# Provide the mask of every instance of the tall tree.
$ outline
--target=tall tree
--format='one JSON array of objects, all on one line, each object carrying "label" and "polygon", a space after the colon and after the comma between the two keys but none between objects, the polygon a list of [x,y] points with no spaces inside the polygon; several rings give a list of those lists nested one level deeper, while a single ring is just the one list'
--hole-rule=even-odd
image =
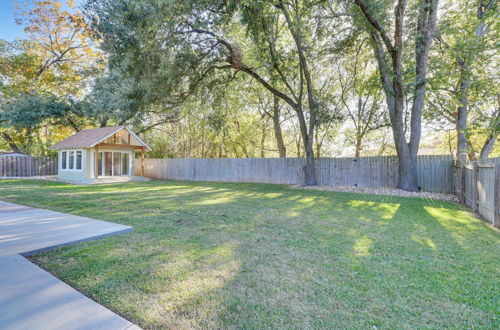
[{"label": "tall tree", "polygon": [[247,75],[294,111],[299,124],[306,159],[305,174],[305,185],[316,185],[315,163],[313,150],[315,132],[318,122],[322,117],[319,98],[316,92],[319,88],[315,73],[323,69],[320,55],[321,47],[330,47],[326,39],[332,40],[334,25],[313,24],[317,13],[323,10],[324,2],[302,0],[269,2],[265,1],[216,1],[204,2],[187,0],[179,1],[151,2],[97,0],[88,2],[88,6],[95,15],[91,17],[103,39],[103,47],[110,55],[110,64],[143,85],[144,99],[147,103],[162,102],[175,103],[185,101],[196,89],[225,83],[237,74]]},{"label": "tall tree", "polygon": [[[470,117],[484,117],[478,113],[472,113],[484,107],[480,105],[485,100],[496,99],[495,95],[500,91],[495,87],[498,76],[496,70],[489,69],[495,66],[495,57],[491,56],[498,46],[495,33],[498,29],[498,18],[495,14],[498,6],[498,0],[479,0],[471,1],[449,2],[438,28],[437,40],[439,44],[437,60],[431,68],[432,102],[432,110],[455,126],[457,137],[456,155],[460,159],[472,159],[476,157],[468,137],[468,127],[475,118]],[[495,100],[489,107],[495,107]],[[492,140],[488,139],[485,143]]]},{"label": "tall tree", "polygon": [[338,75],[340,86],[340,98],[345,108],[348,118],[353,127],[353,134],[347,134],[346,138],[354,145],[355,153],[355,157],[360,157],[366,137],[372,132],[388,125],[388,121],[385,108],[381,106],[383,97],[381,87],[377,75],[376,64],[372,59],[365,44],[369,42],[367,39],[363,38],[355,41],[352,47],[344,49],[344,54],[339,62],[338,69]]},{"label": "tall tree", "polygon": [[[380,79],[385,93],[394,141],[399,161],[399,175],[398,188],[410,191],[419,191],[416,167],[418,151],[421,137],[422,114],[427,86],[426,80],[430,49],[432,44],[437,14],[437,0],[421,0],[417,1],[414,41],[414,80],[410,86],[405,85],[405,72],[404,57],[406,48],[405,37],[405,18],[407,14],[407,0],[397,0],[394,9],[394,17],[391,17],[383,3],[361,0],[353,0],[367,26],[370,35],[375,56],[378,64]],[[407,90],[411,90],[412,98],[410,114],[409,139],[407,141],[407,132],[404,117],[406,109]],[[386,22],[393,22],[393,35],[390,34],[391,29]]]},{"label": "tall tree", "polygon": [[284,104],[280,103],[280,100],[277,96],[270,93],[262,88],[258,88],[260,86],[256,86],[257,88],[252,88],[254,95],[256,99],[252,105],[259,109],[259,111],[262,115],[264,122],[266,117],[271,119],[276,146],[280,158],[286,158],[286,145],[284,141],[282,126]]},{"label": "tall tree", "polygon": [[0,69],[1,89],[0,120],[2,124],[2,136],[12,148],[16,139],[11,134],[22,136],[26,143],[20,142],[28,148],[33,147],[32,134],[37,134],[40,128],[49,121],[56,125],[69,126],[78,131],[84,124],[82,108],[79,102],[85,95],[94,72],[100,68],[100,55],[94,46],[91,36],[82,16],[76,9],[64,10],[60,1],[20,1],[15,15],[17,23],[24,26],[28,39],[2,44],[1,50]]}]

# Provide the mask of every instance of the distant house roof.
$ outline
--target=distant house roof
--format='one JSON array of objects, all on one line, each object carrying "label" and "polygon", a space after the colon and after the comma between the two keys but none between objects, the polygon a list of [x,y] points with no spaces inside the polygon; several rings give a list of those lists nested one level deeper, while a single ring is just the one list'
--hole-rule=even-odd
[{"label": "distant house roof", "polygon": [[89,148],[93,147],[98,144],[122,130],[125,130],[132,135],[139,145],[143,146],[150,150],[151,150],[136,134],[125,126],[121,125],[122,126],[116,126],[82,130],[66,139],[58,143],[51,147],[51,149],[58,149],[81,148]]},{"label": "distant house roof", "polygon": [[0,157],[5,156],[15,156],[32,157],[29,155],[24,153],[12,152],[0,152]]}]

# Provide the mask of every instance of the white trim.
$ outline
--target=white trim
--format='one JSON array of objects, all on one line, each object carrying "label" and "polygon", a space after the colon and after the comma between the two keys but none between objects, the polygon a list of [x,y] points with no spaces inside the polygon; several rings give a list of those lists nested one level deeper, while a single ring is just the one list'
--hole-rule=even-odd
[{"label": "white trim", "polygon": [[[146,147],[148,150],[152,150],[149,146],[132,131],[129,128],[125,126],[123,126],[112,132],[94,143],[89,146],[90,148],[95,146],[110,137],[111,137],[118,132],[123,129],[124,129],[136,139],[140,142],[139,143]],[[128,145],[123,145],[126,146]]]},{"label": "white trim", "polygon": [[126,127],[124,127],[129,133],[141,143],[149,150],[153,150],[141,139],[132,131]]},{"label": "white trim", "polygon": [[95,178],[95,154],[96,154],[95,150],[90,150],[90,178]]},{"label": "white trim", "polygon": [[105,140],[110,137],[117,133],[118,132],[125,127],[120,127],[118,128],[114,131],[113,131],[109,134],[92,144],[88,146],[91,148],[91,147],[95,147],[96,145],[104,140]]},{"label": "white trim", "polygon": [[65,151],[67,155],[67,151],[65,150],[61,150],[59,151],[58,160],[58,168],[61,172],[62,168],[62,155]]},{"label": "white trim", "polygon": [[[85,154],[84,149],[67,149],[65,150],[61,150],[60,153],[60,157],[58,158],[61,158],[59,167],[61,171],[66,172],[83,172],[85,167]],[[66,167],[69,167],[70,152],[74,152],[73,161],[73,167],[72,169],[68,168],[62,168],[62,153],[66,151]],[[77,161],[77,157],[76,155],[78,151],[80,151],[82,156],[81,159],[81,167],[80,169],[76,169]]]},{"label": "white trim", "polygon": [[[99,177],[106,176],[131,176],[132,171],[133,151],[129,150],[120,151],[114,150],[99,150],[99,153],[102,153],[101,163],[101,167],[102,171]],[[111,175],[105,175],[106,171],[105,153],[111,153]],[[123,162],[123,154],[128,154],[128,170],[126,174],[121,174]],[[120,174],[115,175],[115,167],[114,169],[115,161],[115,154],[120,154],[119,160],[120,164]],[[96,151],[93,151],[94,156]],[[95,174],[93,177],[95,178]]]}]

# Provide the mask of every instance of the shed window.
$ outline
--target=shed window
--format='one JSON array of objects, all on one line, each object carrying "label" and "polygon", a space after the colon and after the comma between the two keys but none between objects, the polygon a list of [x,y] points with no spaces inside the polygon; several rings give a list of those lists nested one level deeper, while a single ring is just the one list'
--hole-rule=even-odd
[{"label": "shed window", "polygon": [[76,151],[76,164],[75,168],[78,170],[81,170],[82,168],[82,151]]},{"label": "shed window", "polygon": [[74,156],[75,152],[74,151],[70,151],[69,154],[69,159],[68,163],[69,167],[67,168],[71,169],[74,169],[74,161],[75,157]]},{"label": "shed window", "polygon": [[61,154],[61,169],[66,169],[67,167],[67,152],[65,151],[64,150]]}]

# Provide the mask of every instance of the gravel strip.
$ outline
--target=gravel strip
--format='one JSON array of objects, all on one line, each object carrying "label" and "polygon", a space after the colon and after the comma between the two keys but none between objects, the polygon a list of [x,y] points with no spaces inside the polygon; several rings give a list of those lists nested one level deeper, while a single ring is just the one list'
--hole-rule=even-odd
[{"label": "gravel strip", "polygon": [[399,189],[393,188],[373,188],[350,186],[307,186],[293,185],[292,188],[295,189],[316,190],[327,191],[345,192],[352,193],[368,194],[381,195],[397,196],[408,197],[417,197],[427,199],[434,199],[447,201],[454,202],[459,202],[459,198],[454,195],[437,193],[423,192],[411,192]]}]

